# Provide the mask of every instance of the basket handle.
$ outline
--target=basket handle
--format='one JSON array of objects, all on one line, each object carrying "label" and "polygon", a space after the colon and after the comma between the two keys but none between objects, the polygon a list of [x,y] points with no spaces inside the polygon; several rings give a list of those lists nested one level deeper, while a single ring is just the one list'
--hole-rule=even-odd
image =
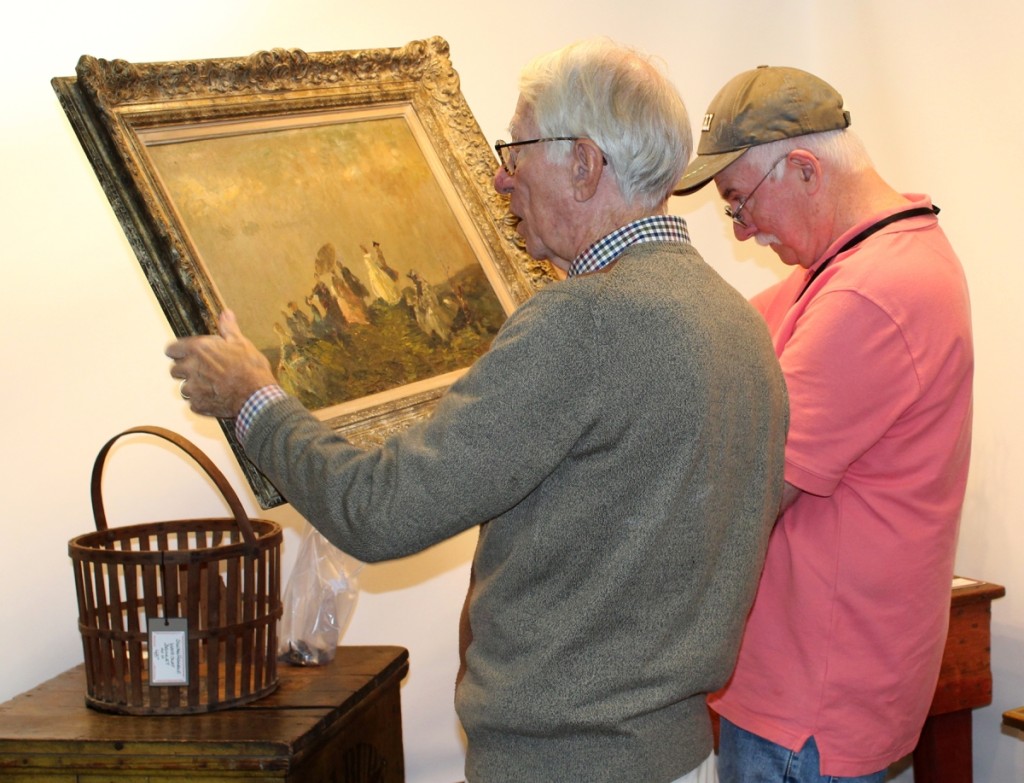
[{"label": "basket handle", "polygon": [[241,531],[245,544],[251,548],[256,547],[256,537],[247,514],[237,496],[223,474],[205,454],[194,444],[182,436],[172,431],[156,426],[137,426],[124,431],[113,437],[102,447],[95,460],[91,481],[91,492],[93,512],[97,531],[105,531],[108,527],[101,494],[102,469],[107,454],[115,442],[125,434],[142,433],[154,435],[167,441],[178,447],[194,459],[213,481],[228,504]]}]

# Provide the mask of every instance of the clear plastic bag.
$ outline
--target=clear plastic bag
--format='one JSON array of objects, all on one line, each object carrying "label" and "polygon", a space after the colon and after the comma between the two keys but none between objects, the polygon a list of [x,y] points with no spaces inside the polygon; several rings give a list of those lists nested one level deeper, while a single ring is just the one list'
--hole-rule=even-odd
[{"label": "clear plastic bag", "polygon": [[304,535],[294,568],[288,580],[283,601],[283,612],[278,650],[280,659],[289,663],[305,666],[322,665],[333,660],[341,637],[350,620],[358,595],[358,574],[363,564],[340,551],[310,525]]}]

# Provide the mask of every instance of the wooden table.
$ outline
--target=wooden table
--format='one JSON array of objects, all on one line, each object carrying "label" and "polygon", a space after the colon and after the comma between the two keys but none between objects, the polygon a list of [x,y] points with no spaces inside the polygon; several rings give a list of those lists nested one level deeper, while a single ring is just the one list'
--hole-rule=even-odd
[{"label": "wooden table", "polygon": [[1002,720],[1004,726],[1023,732],[1024,732],[1024,706],[1004,712]]},{"label": "wooden table", "polygon": [[913,754],[914,783],[972,783],[972,710],[992,703],[992,678],[990,666],[990,633],[991,601],[1006,594],[1003,586],[977,580],[973,585],[952,589],[950,623],[936,692],[918,744]]},{"label": "wooden table", "polygon": [[246,705],[199,715],[141,717],[107,714],[85,707],[85,676],[82,664],[0,706],[0,780],[24,783],[67,781],[98,783],[262,781],[361,783],[400,783],[404,778],[399,682],[408,670],[408,651],[399,647],[342,647],[333,662],[321,667],[279,666],[279,688],[268,696]]}]

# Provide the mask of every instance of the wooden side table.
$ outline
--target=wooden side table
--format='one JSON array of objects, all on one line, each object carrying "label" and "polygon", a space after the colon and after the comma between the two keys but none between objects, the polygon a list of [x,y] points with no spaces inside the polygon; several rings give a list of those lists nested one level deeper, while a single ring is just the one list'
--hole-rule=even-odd
[{"label": "wooden side table", "polygon": [[1003,713],[1002,720],[1003,725],[1009,728],[1024,732],[1024,706]]},{"label": "wooden side table", "polygon": [[147,783],[209,783],[227,780],[308,783],[398,783],[404,780],[399,684],[408,669],[408,652],[401,647],[339,647],[334,661],[324,667],[279,666],[279,688],[271,695],[246,705],[199,715],[138,717],[102,713],[85,706],[85,676],[82,664],[0,706],[0,781],[34,782]]},{"label": "wooden side table", "polygon": [[970,783],[972,779],[972,710],[990,704],[992,700],[992,678],[990,664],[990,634],[991,601],[1006,594],[1004,586],[968,579],[974,584],[952,589],[950,623],[936,692],[918,744],[913,754],[914,780],[918,783]]}]

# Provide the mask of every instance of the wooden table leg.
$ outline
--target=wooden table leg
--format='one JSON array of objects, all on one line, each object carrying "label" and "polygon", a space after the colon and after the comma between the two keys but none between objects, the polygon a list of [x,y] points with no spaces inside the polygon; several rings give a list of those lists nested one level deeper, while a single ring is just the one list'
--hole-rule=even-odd
[{"label": "wooden table leg", "polygon": [[931,716],[925,722],[919,742],[913,754],[913,771],[915,783],[972,783],[972,712],[968,709]]}]

